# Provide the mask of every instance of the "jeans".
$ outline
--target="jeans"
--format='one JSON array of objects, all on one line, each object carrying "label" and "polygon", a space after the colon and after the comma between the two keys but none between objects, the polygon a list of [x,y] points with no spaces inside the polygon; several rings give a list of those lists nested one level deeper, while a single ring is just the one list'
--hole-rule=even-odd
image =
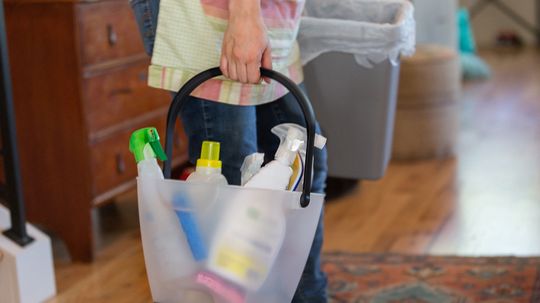
[{"label": "jeans", "polygon": [[[255,106],[235,106],[191,97],[180,114],[188,140],[189,152],[189,159],[193,164],[199,158],[202,141],[209,140],[221,142],[221,159],[223,163],[222,171],[230,184],[240,185],[240,167],[245,157],[255,152],[260,152],[264,153],[268,161],[272,159],[279,145],[279,139],[270,132],[271,127],[283,123],[294,123],[305,126],[304,118],[299,105],[290,93],[281,98],[266,104]],[[323,240],[323,215],[321,214],[311,249],[299,284],[292,303],[322,303],[327,302],[327,276],[322,272],[320,256]],[[159,0],[130,0],[142,35],[146,51],[151,55],[153,47],[159,7]],[[321,150],[315,149],[312,192],[324,193],[327,171],[327,156],[326,149]],[[320,133],[319,125],[316,132]]]}]

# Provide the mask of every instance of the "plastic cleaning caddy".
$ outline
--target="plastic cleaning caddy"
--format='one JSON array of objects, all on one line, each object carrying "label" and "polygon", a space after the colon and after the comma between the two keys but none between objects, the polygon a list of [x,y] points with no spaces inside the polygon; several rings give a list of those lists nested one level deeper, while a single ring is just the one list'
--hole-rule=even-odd
[{"label": "plastic cleaning caddy", "polygon": [[[235,186],[188,183],[182,181],[170,180],[174,128],[175,122],[190,93],[203,82],[214,77],[221,75],[219,68],[213,68],[197,75],[187,82],[176,95],[168,111],[165,151],[169,159],[164,162],[163,178],[154,174],[147,176],[140,173],[137,179],[138,190],[139,215],[146,268],[153,300],[162,303],[178,302],[187,303],[215,302],[220,303],[229,302],[223,296],[198,282],[198,274],[208,270],[205,261],[195,261],[183,231],[175,213],[179,210],[192,212],[193,221],[197,224],[205,247],[211,247],[217,233],[218,222],[227,209],[236,207],[237,204],[251,203],[255,205],[264,203],[280,210],[285,222],[285,233],[275,261],[264,281],[259,288],[241,290],[244,302],[251,303],[262,303],[291,302],[307,259],[322,208],[324,196],[310,192],[311,186],[315,131],[315,118],[311,105],[300,89],[286,77],[274,71],[261,69],[262,75],[277,81],[286,87],[299,103],[304,114],[308,132],[305,177],[303,192],[258,189]],[[238,201],[238,197],[242,197],[242,201]]]},{"label": "plastic cleaning caddy", "polygon": [[399,75],[399,59],[401,55],[409,55],[414,52],[415,40],[415,23],[413,15],[413,7],[409,1],[401,0],[311,0],[306,2],[306,15],[302,19],[298,37],[304,66],[305,84],[315,110],[319,113],[318,119],[324,135],[333,139],[328,143],[328,172],[330,176],[357,179],[377,179],[383,176],[390,159]]}]

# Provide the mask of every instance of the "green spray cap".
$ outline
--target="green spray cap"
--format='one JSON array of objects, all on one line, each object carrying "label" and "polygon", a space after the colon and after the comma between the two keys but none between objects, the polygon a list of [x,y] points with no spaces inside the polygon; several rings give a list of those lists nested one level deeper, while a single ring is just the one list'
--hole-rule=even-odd
[{"label": "green spray cap", "polygon": [[143,160],[150,158],[157,158],[163,161],[167,160],[167,157],[161,146],[160,141],[159,135],[155,127],[148,127],[147,128],[143,128],[136,131],[131,135],[129,146],[130,151],[134,154],[136,162],[138,163]]}]

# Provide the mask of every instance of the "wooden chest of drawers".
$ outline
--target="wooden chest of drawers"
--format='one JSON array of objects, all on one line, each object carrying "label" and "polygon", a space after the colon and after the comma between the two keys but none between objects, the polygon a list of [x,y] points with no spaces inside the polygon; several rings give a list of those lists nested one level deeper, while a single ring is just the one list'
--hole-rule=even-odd
[{"label": "wooden chest of drawers", "polygon": [[[170,97],[169,93],[146,87],[148,62],[128,0],[94,1],[90,2],[63,0],[7,0],[6,5],[6,19],[8,34],[23,185],[29,220],[55,232],[63,238],[75,260],[91,260],[93,251],[91,212],[93,208],[135,185],[136,165],[127,147],[131,131],[141,127],[156,126],[164,136],[165,119]],[[185,145],[176,144],[175,163],[186,161]],[[182,128],[179,124],[176,131],[183,136]]]}]

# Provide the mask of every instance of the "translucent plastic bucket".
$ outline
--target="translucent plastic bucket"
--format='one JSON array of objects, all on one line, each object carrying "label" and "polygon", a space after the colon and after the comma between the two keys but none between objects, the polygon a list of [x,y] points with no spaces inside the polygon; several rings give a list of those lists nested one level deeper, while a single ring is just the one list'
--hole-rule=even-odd
[{"label": "translucent plastic bucket", "polygon": [[[310,193],[313,157],[315,120],[311,106],[300,89],[283,75],[263,69],[262,74],[283,84],[297,99],[305,115],[308,137],[303,192],[295,192],[190,183],[151,176],[138,176],[138,196],[140,223],[145,262],[153,300],[162,303],[176,302],[187,303],[235,303],[239,302],[256,303],[283,303],[291,301],[297,287],[309,253],[325,196]],[[170,108],[167,128],[166,149],[169,159],[172,152],[172,138],[175,120],[185,101],[193,89],[208,79],[220,75],[219,69],[215,68],[197,75],[180,90]],[[240,232],[237,237],[249,237],[269,257],[263,258],[251,250],[242,248],[229,236],[225,242],[222,227],[229,222],[236,222],[245,219],[245,233]],[[216,272],[213,265],[224,250],[224,242],[229,254],[235,254],[242,257],[243,267],[236,265],[229,276]],[[196,246],[207,252],[206,258],[197,260],[180,219],[181,215],[188,216],[190,221],[196,223],[198,239]],[[258,224],[238,214],[238,209],[244,209],[255,215],[259,221],[268,219],[265,224]],[[170,177],[170,160],[164,163],[164,178]],[[253,238],[253,230],[261,237]]]}]

